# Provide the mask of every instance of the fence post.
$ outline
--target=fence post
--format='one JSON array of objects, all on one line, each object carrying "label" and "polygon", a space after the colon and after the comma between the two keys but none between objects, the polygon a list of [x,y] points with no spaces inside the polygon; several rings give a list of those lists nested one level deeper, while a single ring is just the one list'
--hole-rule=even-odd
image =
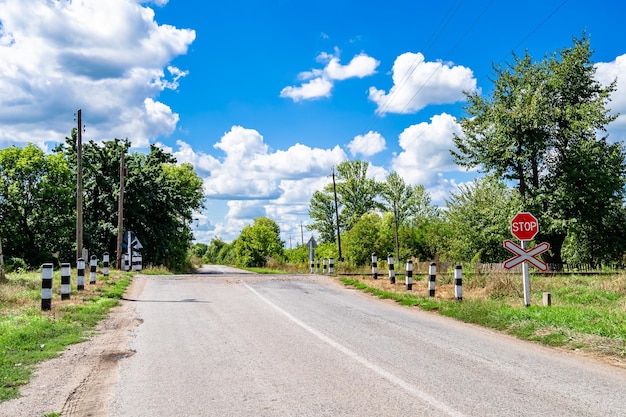
[{"label": "fence post", "polygon": [[329,261],[329,272],[330,274],[334,274],[334,258],[330,258]]},{"label": "fence post", "polygon": [[79,258],[77,261],[77,290],[84,290],[84,282],[85,266],[85,262],[83,258]]},{"label": "fence post", "polygon": [[394,260],[393,256],[390,254],[389,253],[387,260],[388,260],[389,278],[391,284],[395,284],[395,277]]},{"label": "fence post", "polygon": [[435,262],[431,262],[429,268],[429,285],[428,283],[429,294],[430,298],[435,296],[436,282],[436,264]]},{"label": "fence post", "polygon": [[413,264],[412,260],[408,260],[406,266],[406,279],[405,277],[406,290],[412,290],[412,285],[413,281],[412,276],[413,268]]},{"label": "fence post", "polygon": [[110,276],[109,275],[109,254],[108,252],[104,252],[103,255],[103,275],[106,277]]},{"label": "fence post", "polygon": [[90,284],[95,284],[96,282],[96,275],[97,261],[97,257],[93,254],[90,259]]},{"label": "fence post", "polygon": [[375,279],[376,280],[378,275],[377,270],[377,255],[375,252],[371,254],[372,260],[372,269],[373,279]]},{"label": "fence post", "polygon": [[42,285],[41,300],[41,309],[45,311],[47,310],[51,310],[52,302],[52,287],[53,267],[53,263],[46,263],[42,265]]},{"label": "fence post", "polygon": [[456,265],[455,267],[455,271],[454,275],[455,279],[455,298],[458,300],[462,300],[462,266],[460,265]]},{"label": "fence post", "polygon": [[61,268],[61,300],[66,300],[70,299],[71,286],[70,281],[70,263],[62,263]]}]

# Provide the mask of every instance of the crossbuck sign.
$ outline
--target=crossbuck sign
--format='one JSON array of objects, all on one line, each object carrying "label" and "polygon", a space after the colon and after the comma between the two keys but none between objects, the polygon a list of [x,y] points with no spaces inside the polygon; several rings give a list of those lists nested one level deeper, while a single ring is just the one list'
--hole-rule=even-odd
[{"label": "crossbuck sign", "polygon": [[516,255],[504,262],[503,266],[507,269],[510,269],[524,262],[527,262],[538,269],[544,272],[548,270],[548,265],[535,257],[546,251],[550,248],[550,244],[546,242],[541,243],[533,248],[529,250],[524,249],[508,239],[504,241],[504,247]]}]

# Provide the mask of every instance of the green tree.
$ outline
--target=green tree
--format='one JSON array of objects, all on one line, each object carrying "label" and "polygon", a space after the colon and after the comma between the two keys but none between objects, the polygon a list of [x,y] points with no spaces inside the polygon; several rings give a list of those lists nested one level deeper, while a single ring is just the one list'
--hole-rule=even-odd
[{"label": "green tree", "polygon": [[534,64],[527,52],[522,58],[514,56],[514,64],[505,68],[497,68],[493,93],[487,99],[476,93],[468,94],[467,117],[461,120],[463,135],[453,137],[458,150],[452,152],[456,162],[467,167],[479,166],[486,172],[491,172],[506,179],[515,181],[525,209],[534,213],[540,220],[540,238],[551,243],[551,251],[546,260],[556,263],[562,262],[562,248],[571,226],[576,223],[579,230],[584,223],[599,222],[610,227],[611,219],[619,218],[614,211],[622,209],[624,194],[625,153],[622,144],[610,144],[596,136],[617,116],[611,116],[607,107],[611,92],[615,91],[615,83],[605,87],[596,81],[589,40],[584,34],[581,39],[575,39],[572,47],[562,49]]},{"label": "green tree", "polygon": [[[344,161],[337,166],[336,190],[340,206],[340,223],[343,228],[350,230],[357,221],[365,214],[371,211],[382,207],[377,198],[380,191],[380,185],[373,179],[367,177],[367,171],[369,166],[368,162],[356,160]],[[332,184],[329,184],[326,189],[332,191]]]},{"label": "green tree", "polygon": [[324,243],[329,242],[334,243],[336,240],[336,224],[334,198],[331,192],[325,190],[323,191],[315,191],[311,199],[308,213],[313,222],[307,226],[307,229],[317,231],[320,239],[320,243]]},{"label": "green tree", "polygon": [[73,251],[75,217],[74,213],[75,201],[73,181],[67,164],[61,153],[46,154],[32,143],[23,148],[11,147],[0,150],[0,239],[2,239],[4,255],[7,259],[13,257],[23,259],[31,268],[52,261],[52,254],[57,253],[63,259],[68,259]]},{"label": "green tree", "polygon": [[381,240],[381,218],[376,212],[370,212],[365,214],[355,223],[351,229],[345,232],[342,242],[344,242],[345,254],[346,260],[353,262],[358,266],[365,265],[371,263],[371,259],[372,253],[377,253],[378,257],[384,258],[393,246],[384,247],[384,240]]},{"label": "green tree", "polygon": [[447,227],[441,230],[440,238],[448,240],[445,246],[447,250],[441,253],[442,257],[454,261],[471,261],[478,258],[483,262],[491,262],[496,263],[503,262],[510,254],[503,247],[503,240],[511,238],[510,225],[510,220],[519,209],[520,203],[517,192],[507,188],[505,184],[493,176],[487,176],[465,186],[461,186],[457,192],[453,193],[447,203],[447,210],[445,216]]},{"label": "green tree", "polygon": [[254,219],[254,224],[244,227],[239,236],[233,243],[236,260],[236,265],[244,267],[260,267],[265,265],[268,258],[273,257],[279,259],[283,259],[284,255],[283,243],[280,239],[280,230],[278,225],[273,220],[262,216]]}]

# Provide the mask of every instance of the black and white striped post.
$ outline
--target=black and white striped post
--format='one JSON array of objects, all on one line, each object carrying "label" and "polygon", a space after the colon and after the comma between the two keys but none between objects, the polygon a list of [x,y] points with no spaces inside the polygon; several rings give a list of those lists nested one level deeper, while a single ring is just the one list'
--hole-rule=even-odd
[{"label": "black and white striped post", "polygon": [[310,261],[310,273],[313,274],[314,274],[315,270],[315,261],[316,260],[312,259]]},{"label": "black and white striped post", "polygon": [[109,261],[110,261],[108,252],[104,252],[103,255],[103,275],[106,277],[110,276],[109,275]]},{"label": "black and white striped post", "polygon": [[330,258],[329,261],[329,274],[334,274],[334,258]]},{"label": "black and white striped post", "polygon": [[71,285],[70,273],[71,268],[70,263],[62,263],[61,268],[61,300],[66,300],[70,299]]},{"label": "black and white striped post", "polygon": [[97,261],[97,257],[93,254],[90,259],[90,284],[95,284],[96,282],[96,277]]},{"label": "black and white striped post", "polygon": [[430,298],[435,296],[436,282],[436,264],[435,262],[431,262],[429,266],[429,282],[428,284],[429,294]]},{"label": "black and white striped post", "polygon": [[458,300],[462,300],[462,266],[460,265],[456,265],[455,267],[455,271],[454,275],[455,279],[455,298]]},{"label": "black and white striped post", "polygon": [[327,258],[324,258],[323,261],[323,274],[326,274],[327,268]]},{"label": "black and white striped post", "polygon": [[377,255],[375,252],[371,254],[372,260],[372,271],[373,279],[377,279],[378,278],[377,263]]},{"label": "black and white striped post", "polygon": [[406,279],[405,277],[406,290],[412,290],[412,286],[413,280],[412,276],[413,270],[413,264],[412,260],[408,260],[406,266]]},{"label": "black and white striped post", "polygon": [[52,302],[52,289],[53,267],[53,263],[47,263],[42,265],[42,276],[41,309],[45,311],[51,310]]},{"label": "black and white striped post", "polygon": [[321,263],[321,259],[319,258],[318,258],[316,263],[317,267],[317,273],[320,273],[321,271],[321,266],[320,268]]},{"label": "black and white striped post", "polygon": [[387,258],[388,263],[389,275],[389,279],[391,284],[395,284],[395,278],[394,259],[393,257],[390,253]]},{"label": "black and white striped post", "polygon": [[81,291],[84,290],[84,286],[85,266],[85,262],[83,258],[79,258],[77,261],[77,290]]}]

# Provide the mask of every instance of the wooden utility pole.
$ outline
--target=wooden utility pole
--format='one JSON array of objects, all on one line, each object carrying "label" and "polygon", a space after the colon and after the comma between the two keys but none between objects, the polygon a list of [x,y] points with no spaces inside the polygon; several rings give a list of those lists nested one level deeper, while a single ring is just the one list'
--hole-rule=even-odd
[{"label": "wooden utility pole", "polygon": [[6,278],[4,268],[4,259],[3,257],[2,242],[0,238],[0,283],[6,281]]},{"label": "wooden utility pole", "polygon": [[303,229],[303,226],[302,221],[300,226],[301,230],[301,243],[303,247],[304,245]]},{"label": "wooden utility pole", "polygon": [[117,246],[116,261],[117,269],[121,270],[122,268],[123,250],[122,252],[123,230],[123,210],[124,188],[125,164],[125,153],[123,149],[120,153],[120,167],[119,171],[120,183],[118,205],[118,223]]},{"label": "wooden utility pole", "polygon": [[77,120],[78,124],[77,133],[77,187],[76,210],[76,259],[82,258],[83,244],[83,192],[82,169],[82,112],[80,108],[77,112]]},{"label": "wooden utility pole", "polygon": [[343,261],[341,249],[340,230],[339,216],[338,209],[337,194],[336,190],[335,175],[334,166],[333,169],[332,174],[333,184],[334,198],[336,218],[337,235],[338,249],[338,261]]}]

